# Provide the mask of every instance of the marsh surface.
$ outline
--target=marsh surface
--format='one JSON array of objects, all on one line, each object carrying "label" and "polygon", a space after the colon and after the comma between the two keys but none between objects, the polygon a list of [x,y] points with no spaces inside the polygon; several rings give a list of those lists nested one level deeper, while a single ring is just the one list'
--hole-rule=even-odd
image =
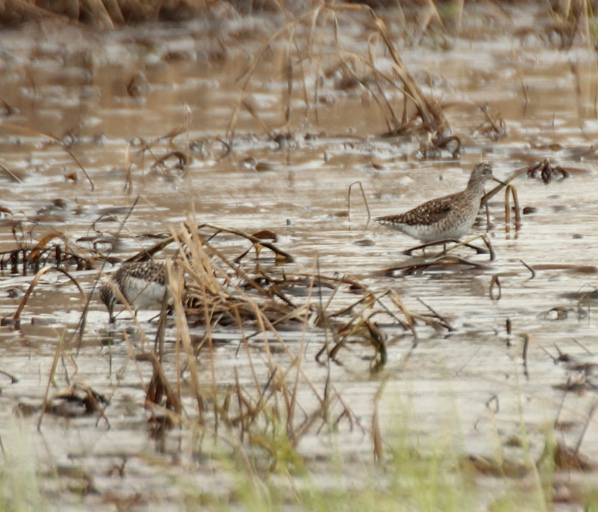
[{"label": "marsh surface", "polygon": [[[5,106],[1,128],[0,252],[32,246],[53,233],[73,252],[126,259],[190,220],[256,232],[268,229],[277,235],[276,245],[293,256],[294,262],[277,263],[267,249],[248,253],[241,264],[246,273],[305,276],[307,285],[287,291],[298,301],[310,300],[340,311],[359,298],[347,286],[311,287],[308,279],[316,274],[358,281],[375,294],[395,290],[408,310],[424,316],[434,310],[451,325],[451,330],[416,325],[417,339],[382,316],[379,327],[385,332],[388,361],[381,371],[371,371],[375,348],[364,340],[351,339],[332,361],[316,362],[315,357],[332,335],[311,320],[278,331],[281,339],[260,334],[257,325],[247,325],[243,334],[233,326],[213,332],[212,352],[204,346],[197,359],[199,383],[207,389],[206,425],[213,421],[213,404],[238,385],[249,390],[269,385],[276,367],[291,384],[298,379],[299,424],[320,407],[327,385],[334,389],[331,419],[339,418],[334,442],[320,420],[302,434],[298,447],[313,475],[321,471],[322,482],[337,482],[320,457],[334,453],[368,467],[373,461],[372,417],[376,392],[385,385],[378,408],[383,439],[389,439],[405,423],[420,446],[433,448],[451,441],[457,453],[522,460],[520,443],[529,443],[531,456],[538,459],[555,420],[558,438],[570,447],[578,443],[594,401],[595,329],[592,312],[598,243],[598,217],[596,157],[598,73],[594,51],[581,44],[566,52],[552,47],[538,34],[516,37],[501,29],[502,17],[488,21],[485,12],[447,46],[425,37],[414,47],[397,38],[402,60],[426,94],[439,101],[463,148],[457,161],[447,151],[432,161],[419,158],[425,135],[381,136],[388,128],[371,90],[343,76],[333,37],[322,37],[319,60],[294,60],[292,92],[287,85],[287,39],[275,40],[262,55],[240,100],[247,69],[283,20],[276,18],[223,19],[217,29],[201,21],[187,25],[133,28],[101,34],[67,26],[32,26],[2,35],[0,88]],[[60,509],[103,510],[124,499],[141,509],[159,501],[162,510],[178,510],[190,483],[202,492],[225,498],[232,488],[214,454],[236,443],[234,431],[219,433],[227,442],[213,445],[211,426],[201,435],[187,426],[198,418],[198,405],[189,389],[189,371],[182,371],[184,426],[156,433],[144,402],[152,365],[134,360],[135,354],[152,347],[157,326],[150,312],[139,312],[140,329],[125,311],[111,330],[105,308],[93,296],[81,346],[71,341],[85,304],[77,289],[65,275],[50,271],[41,278],[23,312],[20,325],[0,328],[1,369],[19,380],[2,382],[0,425],[4,447],[18,436],[12,424],[17,404],[35,409],[25,421],[34,431],[42,401],[77,381],[110,398],[103,414],[66,418],[45,414],[40,432],[31,435],[40,464],[53,465],[71,492],[48,489],[60,496]],[[360,181],[372,216],[399,213],[428,199],[463,189],[473,166],[482,159],[492,162],[499,179],[545,158],[569,171],[569,177],[548,183],[524,173],[513,181],[524,213],[519,229],[506,223],[502,192],[489,202],[490,227],[482,214],[471,235],[488,231],[496,259],[459,249],[456,253],[481,265],[442,265],[410,272],[384,270],[415,261],[401,253],[415,241],[369,221],[363,199],[354,187],[348,212],[348,186]],[[339,34],[344,58],[367,55],[371,24],[357,13],[345,13]],[[12,316],[23,298],[10,296],[11,289],[26,291],[33,276],[14,275],[7,267],[0,283],[0,314]],[[173,382],[177,381],[176,326],[167,326],[164,367]],[[210,242],[232,260],[252,245],[220,234]],[[598,462],[598,426],[591,420],[580,448],[585,457]],[[101,257],[96,270],[70,271],[89,294],[101,272]],[[494,138],[481,107],[504,120],[508,131]],[[596,473],[567,472],[563,479],[580,486],[596,484]],[[153,165],[174,150],[189,157],[181,170],[175,158]],[[482,501],[498,492],[491,478],[479,477],[480,485],[490,491]],[[392,87],[386,95],[400,113],[402,95]],[[382,14],[392,33],[401,31],[391,12]],[[392,67],[388,56],[381,50],[376,61],[381,70]],[[191,337],[202,340],[206,329],[192,326]],[[57,373],[46,391],[57,351]],[[578,382],[577,393],[563,391],[572,380]],[[526,366],[523,359],[524,339],[528,340]]]}]

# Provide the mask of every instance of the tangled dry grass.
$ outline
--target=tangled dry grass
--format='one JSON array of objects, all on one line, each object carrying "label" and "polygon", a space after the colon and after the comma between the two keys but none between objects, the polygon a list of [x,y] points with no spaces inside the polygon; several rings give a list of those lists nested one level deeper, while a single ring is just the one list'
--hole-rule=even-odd
[{"label": "tangled dry grass", "polygon": [[[165,21],[172,22],[184,21],[194,18],[212,18],[222,11],[233,12],[237,15],[245,15],[260,12],[282,13],[286,16],[321,8],[322,2],[310,0],[123,0],[5,0],[0,3],[0,24],[7,26],[17,26],[21,24],[46,20],[73,21],[103,29],[144,22]],[[428,30],[442,34],[460,32],[469,7],[476,8],[477,2],[456,2],[447,7],[447,2],[436,0],[351,0],[347,2],[329,2],[328,7],[345,9],[351,5],[377,9],[398,9],[405,23],[414,27],[415,39]],[[589,0],[570,1],[566,0],[554,0],[541,6],[541,12],[549,21],[541,26],[519,29],[520,35],[538,30],[544,31],[547,39],[552,39],[564,49],[570,48],[579,36],[595,42],[597,32],[593,16],[596,11],[596,2]],[[503,18],[508,15],[506,9],[512,2],[494,0],[489,3],[489,10]],[[518,2],[518,4],[533,4],[537,2]]]},{"label": "tangled dry grass", "polygon": [[[342,425],[371,436],[375,461],[388,459],[388,444],[383,438],[377,408],[385,386],[382,382],[374,399],[371,424],[363,424],[331,376],[330,367],[343,362],[343,357],[355,346],[366,347],[371,373],[379,376],[387,361],[387,347],[399,338],[416,347],[422,330],[446,333],[453,329],[448,319],[427,305],[409,308],[395,289],[375,290],[346,274],[322,274],[315,264],[311,272],[294,272],[274,264],[292,261],[293,255],[279,248],[275,233],[264,231],[253,233],[213,224],[198,224],[189,218],[152,246],[133,256],[131,260],[153,257],[167,262],[174,314],[167,316],[164,309],[158,326],[169,325],[171,334],[164,359],[164,328],[158,327],[154,352],[145,344],[130,343],[132,361],[151,370],[151,376],[142,386],[145,398],[139,409],[146,408],[156,438],[176,424],[192,432],[213,433],[215,439],[234,438],[247,448],[248,472],[253,476],[259,466],[267,472],[285,464],[285,454],[292,452],[308,434],[330,432]],[[452,132],[440,105],[427,98],[402,62],[396,45],[383,21],[368,7],[316,3],[309,15],[286,24],[257,53],[242,79],[239,100],[232,115],[227,141],[211,141],[229,155],[233,147],[239,111],[249,112],[272,140],[292,139],[289,126],[271,128],[251,102],[252,73],[269,46],[277,40],[288,41],[289,117],[293,84],[299,82],[292,65],[317,52],[324,28],[342,29],[343,15],[356,12],[368,19],[372,40],[393,61],[388,75],[378,69],[374,50],[367,57],[338,50],[334,69],[370,93],[386,122],[388,136],[422,133],[426,139],[421,152],[433,159],[446,150],[456,159],[461,142]],[[86,296],[75,272],[119,262],[105,251],[95,250],[110,237],[100,232],[85,239],[92,249],[85,251],[65,237],[49,235],[30,245],[18,239],[19,248],[0,254],[0,265],[14,274],[37,274],[9,323],[18,323],[34,288],[45,273],[53,270],[63,273]],[[68,18],[104,27],[193,13],[208,12],[217,2],[40,2],[7,0],[12,16]],[[79,379],[72,339],[58,342],[39,422],[45,414],[73,417],[91,415],[110,423],[109,393],[98,393]],[[155,159],[153,172],[185,173],[191,161],[189,143],[176,138],[185,129],[143,146]],[[236,372],[232,385],[217,374],[215,348],[219,334],[235,332],[239,352],[248,363],[252,380],[248,384]],[[535,178],[540,172],[544,181],[565,179],[568,171],[545,162],[514,173],[512,178],[525,173]],[[319,343],[315,362],[305,363],[305,336],[296,344],[287,343],[287,328],[296,333],[316,332]],[[506,122],[485,112],[487,119],[477,130],[493,141],[506,135]],[[475,459],[468,467],[482,474],[510,475],[508,465]],[[304,29],[311,23],[321,31],[304,46],[292,30],[301,22]],[[516,205],[515,226],[520,222],[516,191],[510,183],[505,192],[505,219],[509,220],[511,198]],[[441,19],[432,1],[418,23],[426,30]],[[69,386],[56,392],[53,388],[61,361]],[[85,331],[85,311],[74,335],[80,343]],[[512,474],[523,475],[531,471],[531,466],[515,465]],[[324,381],[313,379],[314,368],[330,372]],[[401,110],[392,94],[397,91],[405,99]],[[575,13],[562,11],[563,20],[577,19]],[[318,105],[306,93],[305,106]],[[345,297],[341,306],[335,299],[341,294]],[[243,2],[230,2],[239,11]],[[556,458],[565,458],[559,445]]]},{"label": "tangled dry grass", "polygon": [[2,3],[4,8],[0,10],[0,19],[2,24],[12,26],[34,21],[51,20],[72,20],[100,28],[111,28],[115,26],[150,21],[182,21],[207,12],[209,5],[215,2],[211,0],[172,0],[167,2],[155,0],[119,0],[111,1],[93,0],[89,1],[71,0],[6,0]]}]

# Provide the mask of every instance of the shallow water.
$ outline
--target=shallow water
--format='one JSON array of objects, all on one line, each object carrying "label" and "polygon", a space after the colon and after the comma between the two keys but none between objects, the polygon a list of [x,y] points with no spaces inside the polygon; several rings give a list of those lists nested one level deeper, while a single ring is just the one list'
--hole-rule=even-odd
[{"label": "shallow water", "polygon": [[[495,32],[487,41],[474,36],[455,39],[449,51],[427,45],[399,48],[405,64],[429,95],[441,101],[453,130],[464,141],[461,159],[418,160],[418,137],[381,137],[387,126],[368,91],[338,87],[339,73],[325,74],[316,94],[311,69],[305,64],[307,92],[318,97],[317,112],[310,97],[309,121],[299,79],[294,83],[290,139],[270,140],[256,119],[241,109],[233,146],[227,155],[226,134],[238,97],[240,77],[276,23],[268,18],[248,21],[244,28],[230,19],[219,28],[224,50],[203,22],[174,27],[148,27],[98,34],[70,27],[46,26],[39,35],[32,27],[2,35],[0,86],[8,109],[2,126],[2,187],[0,249],[6,252],[55,232],[84,255],[98,242],[107,251],[116,237],[112,256],[125,258],[156,242],[155,234],[167,234],[187,218],[253,232],[268,229],[278,234],[277,246],[293,255],[296,261],[274,268],[273,258],[244,259],[245,269],[313,275],[317,264],[325,276],[352,276],[373,291],[396,290],[409,310],[425,315],[430,307],[451,323],[452,332],[417,326],[418,340],[382,323],[388,337],[388,362],[380,374],[370,370],[374,349],[367,344],[349,344],[328,367],[313,360],[327,337],[317,326],[281,331],[285,346],[273,339],[268,349],[259,337],[239,349],[241,334],[233,328],[214,333],[214,357],[198,357],[199,380],[219,398],[238,381],[247,388],[268,383],[271,361],[286,369],[293,357],[303,356],[299,402],[307,415],[319,405],[328,377],[361,428],[340,422],[337,447],[311,430],[298,445],[307,459],[339,450],[345,457],[371,458],[373,398],[383,381],[387,384],[379,408],[384,434],[391,436],[398,421],[407,415],[422,444],[450,434],[461,452],[494,456],[497,442],[509,457],[522,455],[505,444],[525,423],[534,458],[543,451],[546,429],[557,419],[574,425],[559,436],[574,447],[594,400],[592,390],[564,396],[556,387],[581,374],[553,361],[560,351],[581,362],[594,363],[592,303],[579,305],[577,293],[594,291],[597,218],[594,140],[598,131],[596,104],[597,77],[594,52],[580,45],[567,53],[545,47],[541,38],[515,39]],[[61,493],[65,510],[82,499],[87,510],[104,510],[112,499],[135,496],[140,487],[153,489],[137,498],[139,509],[158,501],[165,510],[176,510],[182,496],[168,481],[183,477],[209,492],[227,496],[227,483],[203,467],[200,458],[218,450],[180,428],[153,437],[143,399],[152,368],[130,356],[153,343],[156,327],[149,312],[139,313],[148,341],[144,342],[126,313],[121,315],[113,342],[107,346],[107,312],[95,297],[81,347],[60,359],[50,395],[75,378],[111,399],[103,417],[79,417],[69,420],[44,415],[41,434],[32,436],[44,461],[84,469],[98,493]],[[373,217],[403,211],[428,199],[464,188],[470,169],[482,158],[492,162],[498,178],[545,158],[571,171],[569,179],[547,183],[522,175],[514,181],[522,207],[530,209],[518,231],[505,225],[502,193],[490,201],[490,238],[497,257],[462,255],[487,264],[480,268],[446,267],[390,276],[382,271],[410,260],[400,252],[414,245],[413,240],[369,221],[361,195],[354,191],[348,216],[346,194],[351,183],[361,182]],[[77,326],[83,305],[76,289],[63,274],[47,273],[29,301],[18,329],[8,325],[0,330],[1,369],[19,379],[17,383],[2,382],[0,425],[7,431],[16,404],[41,406],[57,347]],[[248,98],[271,131],[283,131],[287,86],[283,71],[286,45],[273,44],[250,83]],[[5,273],[1,283],[0,314],[12,315],[21,300],[3,294],[14,287],[24,292],[32,278]],[[186,171],[151,169],[155,160],[190,141],[191,161]],[[479,105],[503,116],[509,131],[505,139],[493,140],[479,133],[484,118]],[[342,35],[347,50],[366,53],[367,23],[348,23]],[[585,456],[598,461],[598,429],[592,420],[581,445]],[[224,235],[215,242],[228,257],[234,258],[250,247]],[[126,86],[142,70],[150,84],[147,96],[131,97]],[[165,368],[175,382],[174,327],[167,328]],[[341,288],[330,307],[339,310],[358,298]],[[89,293],[100,270],[75,273]],[[186,388],[184,407],[189,418],[197,418],[197,405]],[[41,132],[64,141],[88,174],[89,180],[65,150]],[[142,154],[143,146],[180,129],[181,133],[170,143],[164,139]],[[498,276],[502,293],[499,300],[490,296],[490,284]],[[588,472],[573,479],[595,484],[596,475]],[[117,477],[112,470],[126,460],[126,477]],[[525,334],[530,335],[526,368],[522,358]],[[387,55],[377,56],[381,70],[391,68]],[[400,110],[401,96],[391,89],[387,94]],[[483,217],[471,235],[486,231]],[[123,230],[119,223],[137,200]],[[565,308],[567,314],[560,320],[552,308]],[[332,70],[333,58],[319,69]]]}]

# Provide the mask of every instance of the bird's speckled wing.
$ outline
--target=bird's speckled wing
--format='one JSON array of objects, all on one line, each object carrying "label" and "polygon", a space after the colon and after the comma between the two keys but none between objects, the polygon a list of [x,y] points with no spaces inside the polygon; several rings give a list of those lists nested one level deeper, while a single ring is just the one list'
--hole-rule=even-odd
[{"label": "bird's speckled wing", "polygon": [[454,206],[454,196],[458,194],[452,194],[440,198],[429,201],[420,205],[413,209],[403,213],[395,215],[379,217],[374,220],[382,223],[395,224],[418,225],[430,225],[439,222],[446,217]]},{"label": "bird's speckled wing", "polygon": [[122,266],[117,273],[122,271],[126,273],[130,278],[141,279],[148,281],[154,281],[158,284],[164,284],[165,280],[165,269],[164,265],[153,262],[140,262],[138,263],[130,263]]}]

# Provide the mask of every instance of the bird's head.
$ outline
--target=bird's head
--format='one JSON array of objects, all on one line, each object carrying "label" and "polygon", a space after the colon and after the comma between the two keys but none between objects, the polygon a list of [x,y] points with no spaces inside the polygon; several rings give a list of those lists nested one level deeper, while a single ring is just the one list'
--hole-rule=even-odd
[{"label": "bird's head", "polygon": [[113,313],[115,304],[117,303],[117,298],[111,283],[107,282],[100,287],[99,292],[100,299],[106,306],[108,310],[110,318],[110,323],[113,323],[114,321]]}]

